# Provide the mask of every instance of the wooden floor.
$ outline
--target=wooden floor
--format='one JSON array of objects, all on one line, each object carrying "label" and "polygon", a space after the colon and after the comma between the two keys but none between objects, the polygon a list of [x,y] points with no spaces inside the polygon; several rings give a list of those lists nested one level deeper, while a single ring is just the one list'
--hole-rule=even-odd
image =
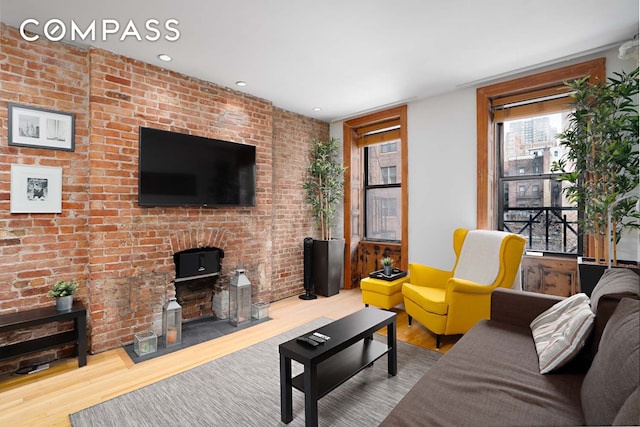
[{"label": "wooden floor", "polygon": [[[320,317],[337,319],[363,308],[359,289],[341,291],[338,295],[328,298],[320,297],[316,300],[306,301],[293,297],[272,303],[269,308],[269,315],[272,320],[235,333],[134,365],[122,348],[88,356],[88,365],[79,369],[75,358],[54,362],[48,370],[29,375],[9,375],[0,377],[0,426],[69,426],[69,414],[176,374],[277,335]],[[413,327],[408,327],[406,313],[400,309],[393,309],[398,313],[397,332],[399,340],[431,349],[435,349],[435,336],[414,321]],[[439,351],[446,352],[456,341],[456,337],[445,337]]]}]

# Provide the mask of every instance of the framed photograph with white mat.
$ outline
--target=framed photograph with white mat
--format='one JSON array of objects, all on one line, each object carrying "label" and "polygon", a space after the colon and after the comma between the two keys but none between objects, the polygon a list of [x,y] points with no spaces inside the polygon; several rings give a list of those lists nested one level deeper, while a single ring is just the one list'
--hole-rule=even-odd
[{"label": "framed photograph with white mat", "polygon": [[62,167],[48,167],[11,164],[11,190],[10,209],[11,213],[61,213],[62,187]]},{"label": "framed photograph with white mat", "polygon": [[74,114],[66,113],[10,103],[8,103],[8,116],[9,120],[8,129],[8,145],[13,146],[19,146],[70,151],[74,151],[75,147],[74,140]]}]

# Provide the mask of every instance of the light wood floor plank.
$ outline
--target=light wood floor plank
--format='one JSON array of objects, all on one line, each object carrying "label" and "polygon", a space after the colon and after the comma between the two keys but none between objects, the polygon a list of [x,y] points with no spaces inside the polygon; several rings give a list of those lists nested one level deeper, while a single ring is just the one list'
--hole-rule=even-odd
[{"label": "light wood floor plank", "polygon": [[[52,362],[50,369],[30,375],[0,377],[0,426],[70,426],[68,414],[72,413],[187,370],[285,332],[320,317],[337,319],[363,308],[359,289],[343,290],[337,295],[328,298],[320,297],[316,300],[306,301],[293,297],[272,303],[269,308],[269,315],[272,320],[232,334],[137,364],[133,363],[123,349],[117,349],[94,355],[88,355],[88,365],[78,369],[76,358]],[[414,321],[414,326],[408,327],[406,313],[400,309],[394,309],[398,314],[398,339],[434,350],[435,336]],[[456,341],[456,337],[445,337],[440,352],[446,352]]]}]

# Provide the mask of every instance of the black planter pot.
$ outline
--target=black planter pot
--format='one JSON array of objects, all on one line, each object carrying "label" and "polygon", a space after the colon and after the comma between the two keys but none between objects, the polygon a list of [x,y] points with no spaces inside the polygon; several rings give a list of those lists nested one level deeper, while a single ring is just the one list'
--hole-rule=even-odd
[{"label": "black planter pot", "polygon": [[343,284],[344,254],[344,239],[332,239],[330,240],[313,240],[313,278],[315,293],[326,297],[338,294]]},{"label": "black planter pot", "polygon": [[578,263],[578,280],[580,292],[582,292],[590,296],[593,290],[600,279],[604,272],[607,268],[607,265],[600,264],[582,263]]}]

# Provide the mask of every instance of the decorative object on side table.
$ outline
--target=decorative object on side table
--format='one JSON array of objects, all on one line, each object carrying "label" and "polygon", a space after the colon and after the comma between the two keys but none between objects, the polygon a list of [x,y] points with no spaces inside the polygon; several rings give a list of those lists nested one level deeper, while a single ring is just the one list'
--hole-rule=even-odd
[{"label": "decorative object on side table", "polygon": [[393,271],[393,259],[389,257],[386,257],[382,258],[381,263],[383,267],[383,271],[385,275],[390,276],[392,275]]},{"label": "decorative object on side table", "polygon": [[78,285],[77,281],[73,280],[67,281],[60,280],[54,284],[48,292],[47,296],[52,298],[56,298],[56,308],[58,311],[62,311],[71,310],[73,303],[73,296],[78,289]]},{"label": "decorative object on side table", "polygon": [[165,306],[163,312],[163,330],[165,347],[172,347],[181,343],[182,324],[182,308],[177,301],[176,298],[170,298],[169,302]]}]

